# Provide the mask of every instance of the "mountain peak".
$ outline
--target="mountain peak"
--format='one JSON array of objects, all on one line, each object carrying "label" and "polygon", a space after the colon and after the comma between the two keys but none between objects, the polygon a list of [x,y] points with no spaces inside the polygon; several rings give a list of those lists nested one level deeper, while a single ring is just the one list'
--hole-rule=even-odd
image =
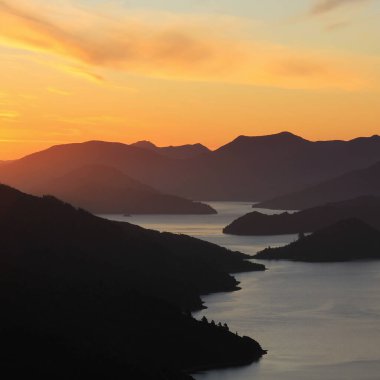
[{"label": "mountain peak", "polygon": [[157,148],[157,146],[151,142],[146,140],[142,140],[132,144],[130,145],[146,149],[153,149]]},{"label": "mountain peak", "polygon": [[274,142],[279,143],[284,142],[282,143],[297,142],[307,142],[309,141],[305,139],[290,132],[279,132],[281,133],[276,133],[271,135],[255,136],[246,136],[242,135],[237,137],[233,142]]},{"label": "mountain peak", "polygon": [[183,159],[195,157],[210,152],[208,148],[199,143],[193,144],[189,144],[177,146],[169,145],[171,146],[157,146],[151,142],[146,140],[142,141],[139,141],[131,145],[131,146],[139,148],[156,152],[168,157],[176,159]]},{"label": "mountain peak", "polygon": [[220,151],[218,152],[228,151],[231,149],[235,149],[239,151],[246,149],[250,149],[253,147],[260,149],[261,148],[272,148],[285,146],[289,144],[298,144],[309,143],[309,141],[302,138],[289,132],[282,132],[277,134],[258,136],[249,136],[241,135],[231,142],[223,146],[216,151]]},{"label": "mountain peak", "polygon": [[263,140],[272,141],[308,141],[303,138],[292,133],[287,131],[285,131],[278,133],[269,135],[253,136],[249,136],[241,135],[237,137],[234,141],[254,140],[265,141]]}]

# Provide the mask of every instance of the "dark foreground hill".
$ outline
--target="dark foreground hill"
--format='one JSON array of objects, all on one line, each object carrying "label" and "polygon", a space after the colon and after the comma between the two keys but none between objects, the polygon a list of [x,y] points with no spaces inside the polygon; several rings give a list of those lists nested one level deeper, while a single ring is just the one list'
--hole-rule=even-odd
[{"label": "dark foreground hill", "polygon": [[224,233],[235,235],[273,235],[292,234],[312,232],[335,223],[341,220],[352,218],[357,218],[365,222],[375,228],[380,229],[380,197],[369,197],[361,197],[350,200],[328,204],[293,213],[286,212],[278,215],[268,215],[257,212],[253,212],[245,215],[235,220],[223,230]]},{"label": "dark foreground hill", "polygon": [[238,282],[227,272],[263,270],[263,266],[244,261],[245,256],[193,238],[146,230],[126,223],[116,223],[96,217],[51,197],[37,198],[0,185],[0,296],[2,303],[0,318],[0,366],[3,374],[14,378],[37,376],[41,379],[168,379],[187,379],[184,370],[243,364],[256,360],[264,353],[258,343],[249,338],[241,338],[222,327],[196,321],[185,310],[201,308],[200,295],[208,292],[237,289]]},{"label": "dark foreground hill", "polygon": [[367,224],[357,219],[348,219],[319,230],[308,236],[302,237],[298,240],[286,246],[277,248],[268,248],[256,254],[254,258],[265,260],[286,260],[310,262],[338,262],[358,260],[380,259],[380,232]]},{"label": "dark foreground hill", "polygon": [[80,207],[96,214],[114,213],[135,214],[215,214],[216,212],[213,208],[208,205],[199,202],[195,202],[181,197],[164,194],[125,175],[120,170],[109,167],[98,165],[88,165],[72,171],[60,177],[45,181],[34,188],[34,193],[47,194],[53,195],[75,206]]},{"label": "dark foreground hill", "polygon": [[352,171],[327,181],[322,182],[314,186],[304,189],[300,191],[277,197],[273,199],[260,203],[258,207],[273,209],[278,209],[299,210],[316,206],[329,202],[335,202],[362,196],[371,195],[380,196],[380,162],[364,169]]}]

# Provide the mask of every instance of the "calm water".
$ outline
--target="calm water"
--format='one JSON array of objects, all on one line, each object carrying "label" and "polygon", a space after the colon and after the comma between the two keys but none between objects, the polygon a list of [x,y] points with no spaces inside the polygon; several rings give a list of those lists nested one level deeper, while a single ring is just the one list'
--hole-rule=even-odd
[{"label": "calm water", "polygon": [[[322,380],[379,380],[380,374],[380,262],[341,263],[337,264],[309,264],[281,262],[266,263],[269,271],[236,275],[243,289],[238,292],[216,294],[204,298],[208,309],[194,315],[199,318],[205,315],[211,320],[227,322],[232,330],[255,338],[269,352],[260,362],[247,367],[213,371],[195,375],[196,380]],[[265,237],[242,237],[226,236],[221,233],[222,228],[236,217],[252,210],[248,203],[222,202],[212,202],[212,206],[218,210],[219,215],[203,216],[147,216],[125,217],[112,215],[107,217],[118,220],[125,220],[148,228],[187,234],[237,250],[252,254],[269,245],[274,246],[285,244],[295,239],[295,236]]]}]

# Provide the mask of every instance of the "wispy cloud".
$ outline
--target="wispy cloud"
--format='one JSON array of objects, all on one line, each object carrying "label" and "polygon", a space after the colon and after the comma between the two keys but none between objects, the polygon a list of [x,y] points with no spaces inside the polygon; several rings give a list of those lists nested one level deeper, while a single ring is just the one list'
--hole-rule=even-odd
[{"label": "wispy cloud", "polygon": [[71,94],[70,92],[59,88],[53,87],[48,87],[46,90],[50,93],[62,96],[69,96]]},{"label": "wispy cloud", "polygon": [[[33,51],[54,54],[77,62],[56,68],[101,84],[104,80],[103,76],[93,73],[91,67],[121,70],[133,74],[181,80],[216,81],[250,85],[292,88],[321,88],[332,87],[351,90],[366,85],[366,79],[362,77],[362,71],[344,57],[334,54],[301,49],[293,49],[264,42],[248,40],[234,35],[235,20],[228,19],[208,20],[204,17],[165,14],[145,15],[131,15],[124,12],[111,12],[105,7],[101,12],[95,8],[87,9],[79,8],[69,1],[52,3],[46,0],[0,0],[0,43]],[[319,2],[313,12],[323,12],[343,4],[342,0]],[[63,8],[56,9],[57,4]],[[228,35],[225,31],[228,24]]]},{"label": "wispy cloud", "polygon": [[72,124],[90,126],[125,123],[126,119],[120,117],[109,115],[99,115],[97,116],[89,116],[67,117],[52,117],[52,119],[58,122],[68,124]]},{"label": "wispy cloud", "polygon": [[3,106],[1,107],[12,105],[12,103],[9,98],[9,96],[8,94],[4,92],[0,92],[0,106]]},{"label": "wispy cloud", "polygon": [[19,119],[19,115],[20,116],[18,112],[9,110],[0,110],[0,121],[3,122],[15,122]]},{"label": "wispy cloud", "polygon": [[352,24],[348,21],[337,21],[339,22],[335,22],[328,24],[325,28],[325,30],[330,32],[338,30],[343,29],[351,25]]},{"label": "wispy cloud", "polygon": [[70,65],[61,65],[57,64],[52,66],[59,69],[62,71],[71,75],[79,77],[92,82],[98,83],[102,83],[106,81],[104,77],[89,70],[89,69],[82,67]]},{"label": "wispy cloud", "polygon": [[331,12],[339,8],[341,8],[350,5],[360,5],[362,4],[371,2],[373,0],[318,0],[311,9],[310,14],[315,15],[319,15]]},{"label": "wispy cloud", "polygon": [[40,139],[0,139],[0,143],[13,143],[17,144],[24,143],[53,143],[55,144],[68,142],[64,140],[59,141],[59,140]]}]

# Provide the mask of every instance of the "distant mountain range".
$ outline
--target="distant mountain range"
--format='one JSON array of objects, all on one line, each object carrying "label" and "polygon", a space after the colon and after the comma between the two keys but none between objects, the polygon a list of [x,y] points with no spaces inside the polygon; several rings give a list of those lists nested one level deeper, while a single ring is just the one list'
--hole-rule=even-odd
[{"label": "distant mountain range", "polygon": [[74,144],[55,146],[44,151],[33,154],[7,164],[0,167],[0,181],[4,183],[36,195],[50,194],[60,197],[69,202],[95,213],[157,214],[212,214],[217,212],[209,206],[183,198],[163,193],[130,177],[126,172],[130,172],[135,177],[139,177],[138,173],[146,173],[152,179],[157,176],[162,167],[171,167],[176,161],[169,158],[159,153],[144,149],[117,143],[89,142],[82,144]]},{"label": "distant mountain range", "polygon": [[361,260],[380,259],[380,231],[359,220],[360,219],[347,219],[319,230],[308,236],[302,237],[298,240],[284,247],[273,248],[269,248],[257,253],[254,258],[264,260],[286,260],[310,262],[339,262]]},{"label": "distant mountain range", "polygon": [[380,161],[369,167],[349,172],[300,191],[277,197],[261,203],[255,207],[278,209],[299,210],[312,207],[329,202],[333,202],[352,198],[360,196],[371,195],[380,196]]},{"label": "distant mountain range", "polygon": [[337,202],[314,207],[293,213],[286,212],[278,215],[268,215],[256,211],[245,215],[237,219],[224,228],[224,233],[235,235],[275,235],[305,233],[312,232],[343,220],[350,218],[357,218],[370,225],[375,228],[380,229],[380,197],[366,196],[345,201]]},{"label": "distant mountain range", "polygon": [[194,200],[264,201],[284,194],[302,190],[354,170],[363,169],[380,161],[380,137],[376,136],[348,141],[332,141],[312,142],[287,132],[274,135],[254,137],[241,136],[215,151],[210,151],[199,145],[159,148],[148,142],[141,142],[131,145],[94,141],[78,144],[61,145],[33,154],[0,167],[0,181],[32,193],[42,193],[47,180],[53,181],[83,167],[96,165],[115,169],[132,179],[165,194],[170,194]]},{"label": "distant mountain range", "polygon": [[186,167],[176,177],[176,183],[164,182],[158,185],[175,194],[187,196],[192,199],[209,200],[231,200],[254,201],[266,200],[292,191],[296,191],[342,174],[352,170],[364,168],[380,160],[380,137],[359,138],[351,141],[333,141],[311,142],[287,132],[274,135],[255,137],[240,136],[230,143],[205,156],[194,158],[186,161]]},{"label": "distant mountain range", "polygon": [[0,228],[2,235],[0,262],[0,293],[2,310],[0,314],[0,367],[7,378],[21,378],[34,375],[41,379],[120,379],[125,378],[147,380],[163,379],[182,380],[191,378],[182,371],[250,363],[265,354],[259,344],[250,338],[237,336],[225,327],[193,319],[187,310],[202,308],[200,295],[216,291],[236,290],[238,283],[228,272],[264,270],[264,266],[245,261],[246,256],[190,237],[151,231],[126,223],[111,222],[94,216],[51,197],[34,197],[2,185],[0,189]]}]

